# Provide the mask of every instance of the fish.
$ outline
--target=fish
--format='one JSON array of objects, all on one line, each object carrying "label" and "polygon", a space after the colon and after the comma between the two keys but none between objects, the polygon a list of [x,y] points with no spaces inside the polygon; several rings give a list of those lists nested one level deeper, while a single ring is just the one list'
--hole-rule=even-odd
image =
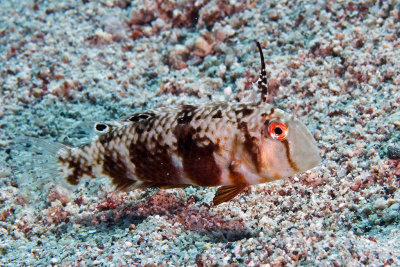
[{"label": "fish", "polygon": [[90,143],[76,147],[63,146],[55,152],[60,172],[69,184],[76,185],[85,177],[109,177],[117,190],[133,190],[139,188],[183,188],[188,186],[219,187],[213,200],[214,206],[229,201],[249,186],[274,181],[306,171],[318,165],[321,160],[317,144],[310,132],[300,120],[267,102],[268,85],[263,53],[260,43],[256,41],[261,59],[261,70],[256,89],[260,91],[260,100],[248,103],[213,102],[200,105],[186,105],[158,108],[132,114],[115,121],[95,123],[94,127],[98,134]]}]

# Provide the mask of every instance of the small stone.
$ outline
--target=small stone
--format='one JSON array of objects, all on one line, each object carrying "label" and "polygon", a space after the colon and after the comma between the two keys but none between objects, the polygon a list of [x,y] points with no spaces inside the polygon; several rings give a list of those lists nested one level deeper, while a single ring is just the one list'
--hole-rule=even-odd
[{"label": "small stone", "polygon": [[126,34],[125,29],[122,23],[118,18],[114,17],[108,17],[103,20],[104,28],[105,32],[109,34],[111,34],[113,40],[118,41],[120,41],[125,38]]},{"label": "small stone", "polygon": [[51,261],[54,265],[55,264],[58,262],[58,259],[56,258],[52,258]]},{"label": "small stone", "polygon": [[211,53],[213,48],[212,44],[211,44],[206,40],[202,37],[198,37],[195,42],[195,46],[200,52],[201,56],[205,56]]},{"label": "small stone", "polygon": [[388,158],[392,160],[399,160],[400,158],[400,148],[391,146],[390,145],[387,149]]},{"label": "small stone", "polygon": [[268,15],[269,19],[273,21],[278,21],[280,17],[280,14],[275,10],[271,10]]},{"label": "small stone", "polygon": [[224,90],[224,94],[229,96],[230,95],[232,94],[232,88],[230,87],[226,87]]},{"label": "small stone", "polygon": [[399,214],[398,211],[394,210],[390,210],[387,214],[384,215],[382,219],[387,223],[389,223],[396,219],[396,218]]},{"label": "small stone", "polygon": [[205,242],[196,241],[195,244],[196,247],[200,248],[204,247],[205,243]]},{"label": "small stone", "polygon": [[394,204],[390,206],[390,210],[392,210],[398,212],[400,209],[400,203],[394,203]]},{"label": "small stone", "polygon": [[96,29],[95,35],[99,38],[103,39],[105,42],[109,43],[112,39],[112,35],[100,29],[98,29],[97,31]]},{"label": "small stone", "polygon": [[166,27],[167,24],[166,23],[162,18],[157,18],[156,20],[152,22],[152,26],[158,31]]},{"label": "small stone", "polygon": [[226,71],[226,66],[224,64],[220,64],[222,65],[219,65],[219,71],[221,76],[225,75]]},{"label": "small stone", "polygon": [[393,124],[397,126],[400,126],[400,112],[395,112],[397,113],[394,113],[388,117],[388,122]]},{"label": "small stone", "polygon": [[382,210],[386,208],[387,208],[387,201],[384,199],[380,198],[376,200],[373,207],[374,207],[375,211],[377,209]]},{"label": "small stone", "polygon": [[231,25],[230,26],[229,24],[223,27],[219,26],[221,25],[216,26],[214,32],[215,38],[219,41],[223,41],[229,37],[235,34],[235,32]]}]

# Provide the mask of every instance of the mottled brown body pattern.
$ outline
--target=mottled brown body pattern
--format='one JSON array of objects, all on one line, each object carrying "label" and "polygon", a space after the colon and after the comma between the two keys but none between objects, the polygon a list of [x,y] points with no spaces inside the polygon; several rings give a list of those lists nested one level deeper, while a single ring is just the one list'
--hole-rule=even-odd
[{"label": "mottled brown body pattern", "polygon": [[[227,157],[230,183],[235,184],[246,183],[243,175],[235,170],[233,155],[229,155],[229,150],[235,146],[235,140],[245,138],[245,148],[251,157],[256,168],[259,164],[256,139],[249,134],[247,118],[254,113],[256,106],[240,104],[230,105],[221,103],[197,107],[187,105],[175,110],[167,109],[162,109],[157,112],[142,114],[138,113],[131,116],[127,124],[102,135],[85,150],[90,151],[91,160],[102,166],[102,174],[112,177],[115,184],[120,188],[134,185],[136,180],[145,183],[151,183],[159,185],[180,185],[184,183],[202,186],[215,186],[223,184],[221,180],[221,166],[216,157]],[[60,158],[61,162],[67,163],[74,171],[67,179],[75,184],[82,175],[94,176],[90,169],[85,169],[83,164],[78,164],[76,161],[87,162],[88,153],[80,153],[80,159],[73,160]],[[127,167],[125,163],[128,158],[134,168]],[[256,115],[260,117],[269,115],[264,113]],[[96,153],[104,150],[106,153]],[[121,151],[128,152],[126,156]]]}]

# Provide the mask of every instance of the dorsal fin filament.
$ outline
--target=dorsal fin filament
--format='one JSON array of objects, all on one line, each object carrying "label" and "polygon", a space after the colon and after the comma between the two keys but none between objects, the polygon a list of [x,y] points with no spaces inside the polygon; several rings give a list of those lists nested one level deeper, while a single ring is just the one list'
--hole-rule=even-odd
[{"label": "dorsal fin filament", "polygon": [[261,62],[261,69],[259,78],[257,82],[258,86],[258,88],[261,92],[261,102],[266,102],[267,98],[268,90],[267,78],[267,74],[265,66],[264,56],[262,50],[262,48],[259,42],[257,41],[255,41],[257,45],[260,54]]}]

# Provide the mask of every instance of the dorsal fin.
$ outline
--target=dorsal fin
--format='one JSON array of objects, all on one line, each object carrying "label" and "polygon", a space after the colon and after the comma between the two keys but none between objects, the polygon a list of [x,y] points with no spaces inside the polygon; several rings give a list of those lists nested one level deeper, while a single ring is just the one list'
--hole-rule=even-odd
[{"label": "dorsal fin", "polygon": [[261,67],[260,74],[259,78],[257,82],[258,84],[258,88],[261,92],[261,102],[266,102],[267,98],[268,91],[267,78],[267,73],[266,71],[264,57],[260,43],[257,41],[255,41],[257,45],[260,54],[261,62]]}]

